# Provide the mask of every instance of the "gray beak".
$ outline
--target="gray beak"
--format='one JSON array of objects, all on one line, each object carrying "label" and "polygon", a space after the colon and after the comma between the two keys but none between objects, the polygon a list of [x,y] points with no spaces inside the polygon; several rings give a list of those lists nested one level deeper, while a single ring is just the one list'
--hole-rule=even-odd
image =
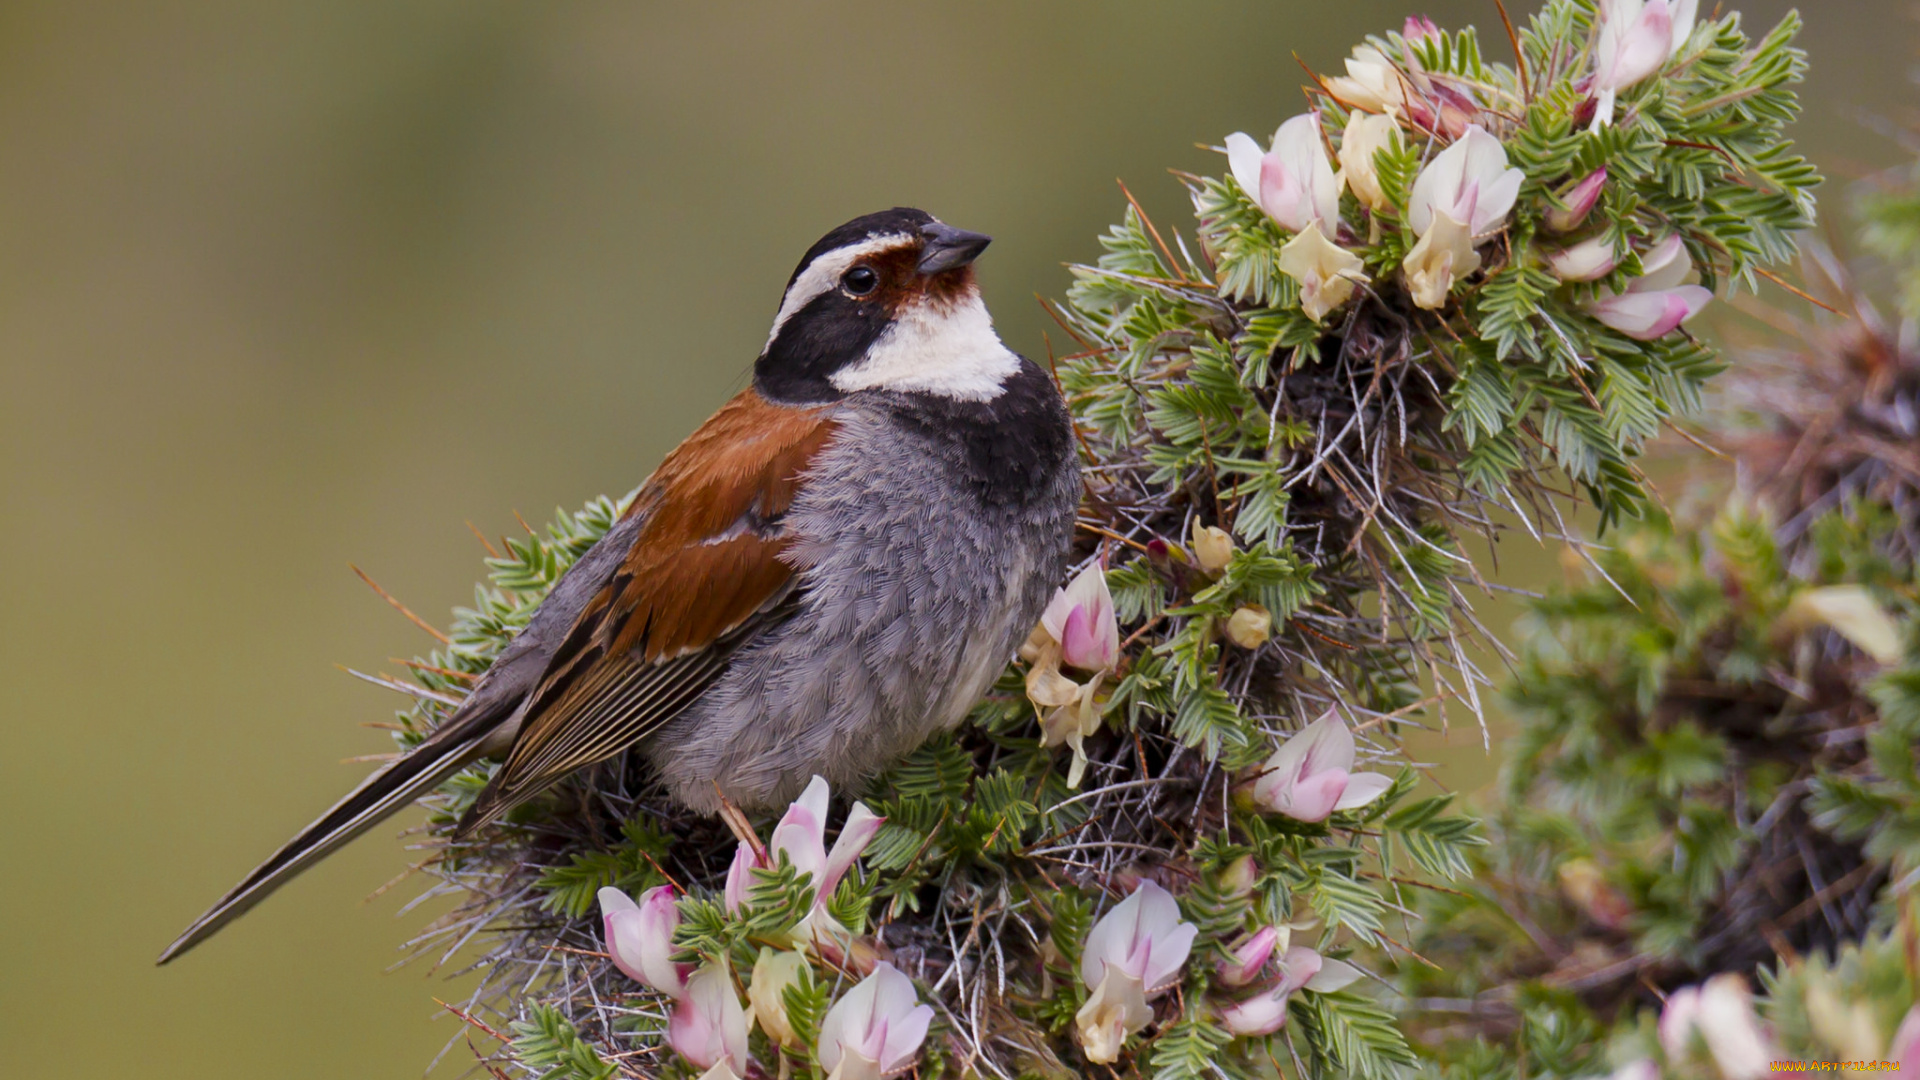
[{"label": "gray beak", "polygon": [[954,228],[938,221],[922,227],[920,232],[927,239],[916,268],[922,275],[930,275],[969,264],[988,246],[992,238],[987,235]]}]

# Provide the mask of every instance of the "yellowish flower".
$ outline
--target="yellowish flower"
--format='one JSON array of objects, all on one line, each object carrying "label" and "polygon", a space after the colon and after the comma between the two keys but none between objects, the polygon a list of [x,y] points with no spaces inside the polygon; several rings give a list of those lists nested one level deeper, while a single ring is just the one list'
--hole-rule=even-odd
[{"label": "yellowish flower", "polygon": [[1481,263],[1468,226],[1443,210],[1434,212],[1430,227],[1403,261],[1402,267],[1417,307],[1436,310],[1445,303],[1454,283],[1478,269]]},{"label": "yellowish flower", "polygon": [[1358,256],[1330,241],[1316,223],[1299,233],[1281,249],[1278,268],[1301,284],[1301,309],[1316,322],[1348,299],[1358,284],[1370,280],[1361,269],[1362,261]]}]

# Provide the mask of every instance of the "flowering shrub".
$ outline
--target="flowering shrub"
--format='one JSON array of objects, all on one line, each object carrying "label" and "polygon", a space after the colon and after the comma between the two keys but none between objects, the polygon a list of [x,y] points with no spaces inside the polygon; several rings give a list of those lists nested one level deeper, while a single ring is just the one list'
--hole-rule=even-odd
[{"label": "flowering shrub", "polygon": [[[1220,178],[1184,176],[1197,215],[1184,235],[1129,210],[1053,312],[1079,346],[1053,363],[1081,434],[1089,482],[1076,569],[994,692],[959,731],[932,740],[860,794],[830,844],[830,793],[818,782],[777,823],[703,820],[664,803],[632,761],[573,777],[484,835],[454,844],[446,830],[485,780],[486,764],[450,781],[436,800],[433,874],[468,901],[416,944],[449,955],[484,931],[489,942],[468,1017],[509,1016],[502,1062],[541,1075],[886,1077],[916,1067],[920,1075],[1238,1077],[1269,1074],[1387,1076],[1418,1063],[1373,972],[1410,953],[1412,895],[1464,875],[1480,836],[1445,796],[1421,793],[1396,737],[1456,701],[1476,713],[1484,681],[1464,643],[1480,633],[1465,591],[1478,578],[1457,534],[1493,532],[1493,508],[1509,508],[1537,535],[1559,534],[1558,477],[1577,482],[1609,521],[1641,513],[1649,497],[1632,458],[1665,420],[1692,408],[1718,361],[1683,325],[1715,291],[1750,286],[1811,221],[1814,175],[1781,135],[1801,68],[1792,19],[1753,43],[1735,15],[1699,22],[1690,3],[1555,0],[1501,37],[1513,63],[1484,60],[1479,36],[1415,20],[1362,46],[1270,140],[1228,136]],[[494,558],[494,587],[459,617],[450,650],[427,659],[406,739],[418,739],[616,512],[607,500]]]}]

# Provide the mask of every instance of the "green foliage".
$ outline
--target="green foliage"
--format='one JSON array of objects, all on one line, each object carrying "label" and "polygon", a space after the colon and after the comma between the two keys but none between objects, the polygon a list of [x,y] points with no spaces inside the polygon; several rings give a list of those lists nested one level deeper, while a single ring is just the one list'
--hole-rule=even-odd
[{"label": "green foliage", "polygon": [[604,1060],[593,1047],[580,1037],[573,1026],[559,1010],[545,1004],[535,1003],[528,1009],[527,1018],[511,1023],[512,1039],[510,1048],[516,1060],[531,1069],[543,1080],[613,1080],[621,1074],[617,1063]]},{"label": "green foliage", "polygon": [[614,887],[634,895],[665,882],[656,865],[666,854],[669,838],[651,823],[636,819],[624,825],[622,841],[610,850],[575,852],[566,864],[547,867],[535,881],[535,887],[547,894],[541,903],[544,909],[577,919],[594,909],[597,893],[601,888]]}]

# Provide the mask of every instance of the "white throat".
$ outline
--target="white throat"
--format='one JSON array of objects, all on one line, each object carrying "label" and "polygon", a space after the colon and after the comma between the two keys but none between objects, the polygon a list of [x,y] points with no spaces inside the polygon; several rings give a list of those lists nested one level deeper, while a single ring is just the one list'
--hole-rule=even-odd
[{"label": "white throat", "polygon": [[999,338],[984,304],[977,292],[951,304],[922,303],[900,314],[874,343],[862,359],[830,375],[829,382],[842,392],[875,389],[929,393],[959,401],[985,402],[1003,394],[1006,381],[1018,371],[1019,359]]}]

